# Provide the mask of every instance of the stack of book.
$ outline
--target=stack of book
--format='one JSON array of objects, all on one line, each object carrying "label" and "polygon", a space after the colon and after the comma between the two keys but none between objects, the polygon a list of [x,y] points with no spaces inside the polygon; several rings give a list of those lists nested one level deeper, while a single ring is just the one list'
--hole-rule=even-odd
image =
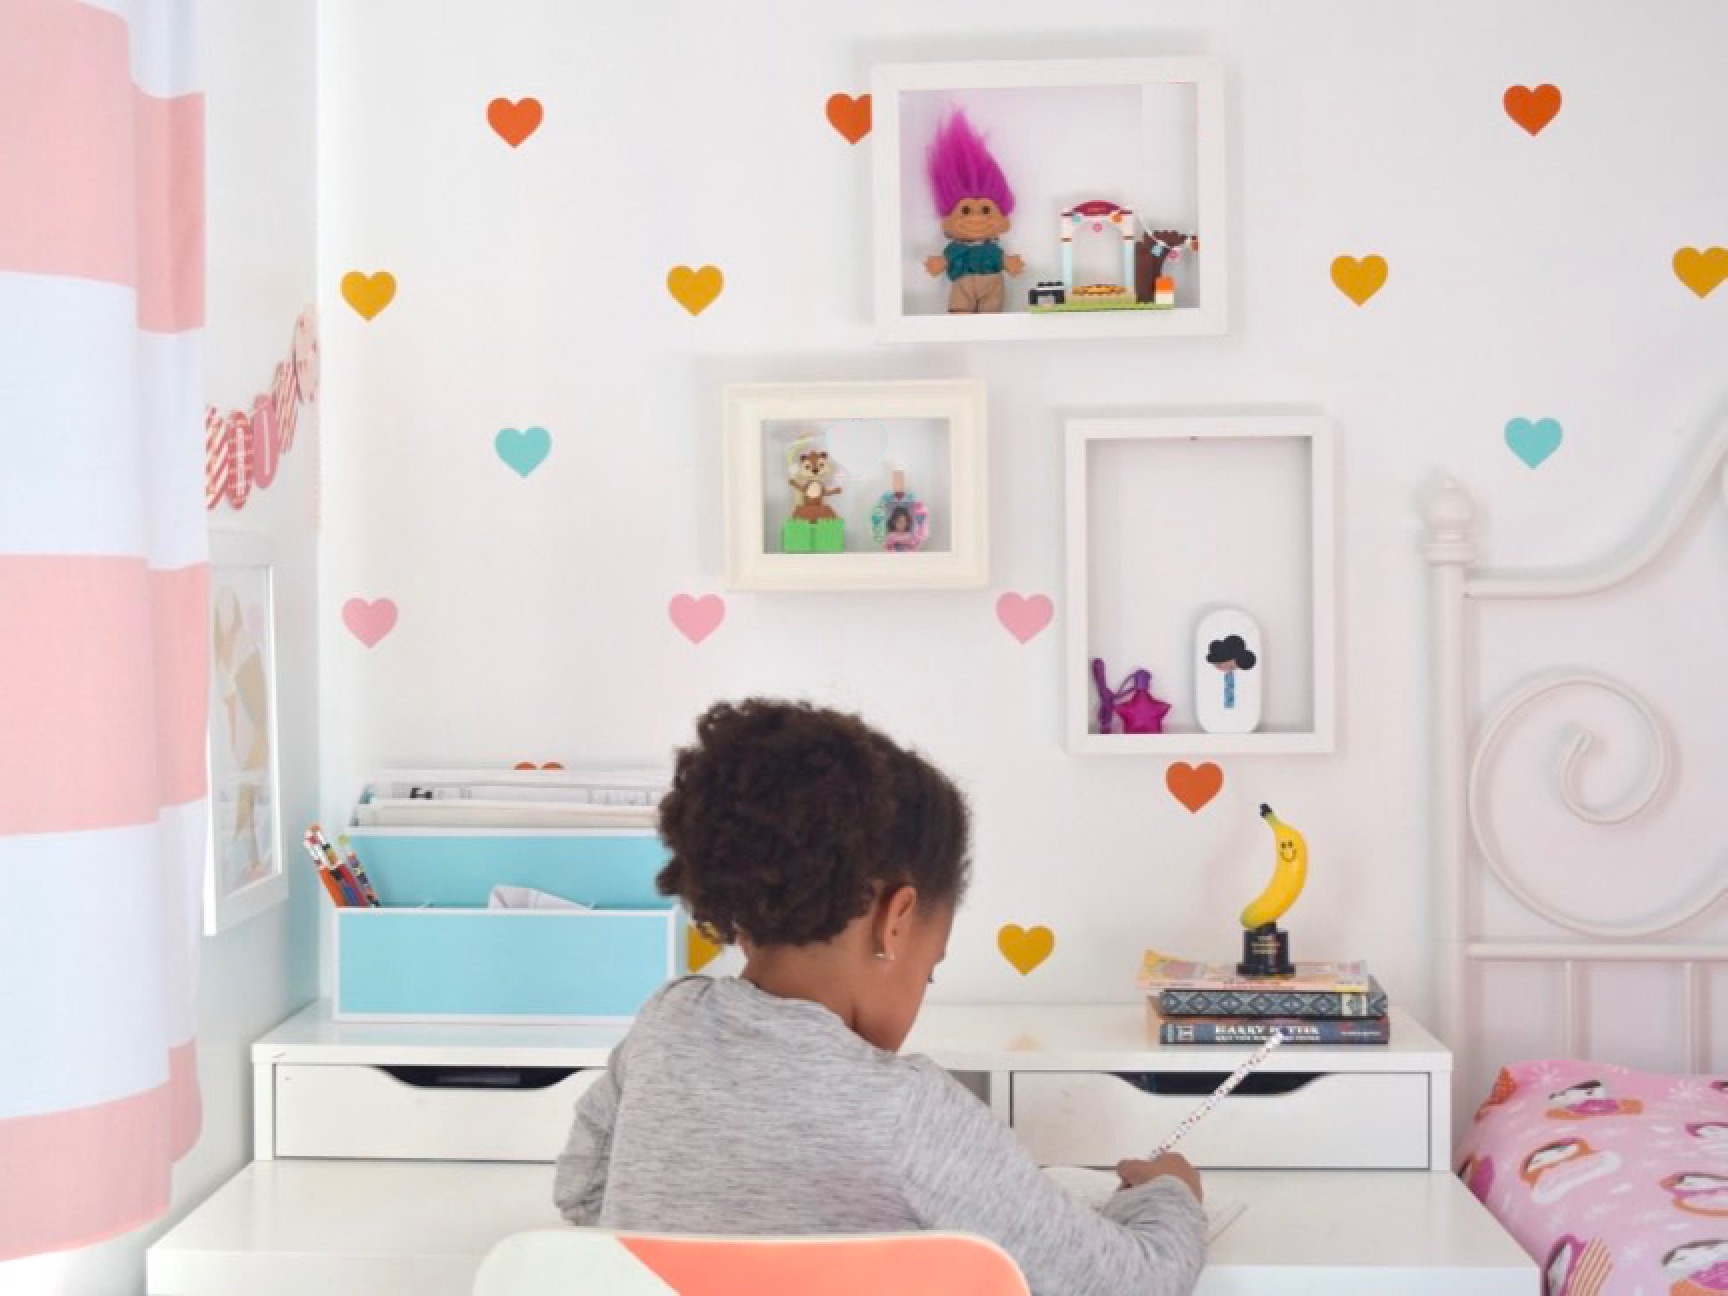
[{"label": "stack of book", "polygon": [[1387,996],[1377,980],[1368,973],[1365,963],[1296,963],[1293,976],[1271,979],[1241,977],[1233,964],[1192,962],[1149,951],[1144,956],[1138,982],[1148,996],[1158,1027],[1160,1044],[1254,1044],[1277,1032],[1287,1044],[1387,1044],[1390,1038]]},{"label": "stack of book", "polygon": [[355,825],[362,828],[511,829],[582,830],[605,829],[654,829],[659,802],[668,789],[669,775],[661,770],[385,770],[367,785],[354,812]]}]

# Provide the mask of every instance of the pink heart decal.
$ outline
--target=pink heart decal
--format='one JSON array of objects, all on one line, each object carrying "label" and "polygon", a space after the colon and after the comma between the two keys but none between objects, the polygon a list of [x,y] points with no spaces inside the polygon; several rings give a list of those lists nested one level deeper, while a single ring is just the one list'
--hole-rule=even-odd
[{"label": "pink heart decal", "polygon": [[686,594],[679,594],[670,601],[668,609],[670,618],[675,627],[693,644],[700,644],[719,627],[724,618],[726,609],[722,598],[712,594],[694,598]]},{"label": "pink heart decal", "polygon": [[393,630],[398,618],[398,607],[392,600],[386,598],[369,601],[358,598],[352,598],[343,605],[343,622],[353,635],[367,648],[373,647]]},{"label": "pink heart decal", "polygon": [[1028,597],[1012,592],[1001,595],[996,606],[997,616],[1002,625],[1021,643],[1028,642],[1046,628],[1053,616],[1053,603],[1047,595],[1037,594]]}]

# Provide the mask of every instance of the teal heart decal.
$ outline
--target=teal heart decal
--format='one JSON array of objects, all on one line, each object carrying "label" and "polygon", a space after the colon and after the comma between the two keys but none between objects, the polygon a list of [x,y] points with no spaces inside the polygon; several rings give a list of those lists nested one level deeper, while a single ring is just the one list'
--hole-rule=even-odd
[{"label": "teal heart decal", "polygon": [[1562,425],[1556,420],[1549,417],[1534,421],[1523,418],[1509,420],[1505,427],[1505,439],[1512,452],[1533,470],[1548,459],[1561,445],[1563,434]]},{"label": "teal heart decal", "polygon": [[524,478],[534,471],[546,458],[551,448],[551,435],[543,427],[532,427],[525,430],[506,428],[499,431],[494,440],[496,452],[502,461]]}]

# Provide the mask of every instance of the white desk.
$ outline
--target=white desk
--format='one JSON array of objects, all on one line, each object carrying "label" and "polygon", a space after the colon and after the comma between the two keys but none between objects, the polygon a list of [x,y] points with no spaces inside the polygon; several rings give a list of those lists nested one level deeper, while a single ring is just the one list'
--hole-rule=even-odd
[{"label": "white desk", "polygon": [[[256,1161],[149,1250],[151,1296],[369,1296],[465,1294],[481,1255],[511,1231],[554,1224],[550,1163],[566,1139],[574,1098],[598,1075],[624,1027],[336,1023],[326,1005],[313,1005],[254,1044]],[[1537,1296],[1537,1268],[1449,1172],[1451,1054],[1413,1019],[1394,1011],[1391,1044],[1381,1047],[1287,1047],[1270,1056],[1259,1089],[1227,1098],[1182,1144],[1219,1196],[1245,1199],[1249,1210],[1219,1238],[1198,1292],[1211,1296]],[[1141,1005],[928,1006],[906,1046],[969,1078],[1044,1164],[1106,1165],[1150,1147],[1199,1099],[1183,1091],[1235,1066],[1246,1048],[1159,1045]]]},{"label": "white desk", "polygon": [[[285,1160],[252,1164],[149,1250],[148,1291],[160,1296],[467,1296],[479,1261],[495,1242],[512,1232],[560,1223],[551,1203],[551,1167],[537,1164]],[[1247,1209],[1215,1243],[1195,1296],[1537,1296],[1537,1268],[1453,1177],[1405,1172],[1212,1172],[1206,1179],[1213,1193],[1246,1201]]]}]

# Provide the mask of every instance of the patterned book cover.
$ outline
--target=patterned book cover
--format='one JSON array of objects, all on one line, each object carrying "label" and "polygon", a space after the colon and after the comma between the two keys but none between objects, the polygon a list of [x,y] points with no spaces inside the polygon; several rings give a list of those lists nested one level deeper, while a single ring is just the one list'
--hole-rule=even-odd
[{"label": "patterned book cover", "polygon": [[1274,988],[1263,983],[1251,990],[1165,989],[1158,993],[1155,1000],[1159,1013],[1166,1017],[1300,1018],[1305,1019],[1361,1019],[1384,1018],[1388,1011],[1388,996],[1375,978],[1369,976],[1367,990],[1338,992],[1291,990],[1282,981]]},{"label": "patterned book cover", "polygon": [[1283,1017],[1248,1019],[1212,1017],[1183,1019],[1162,1022],[1159,1032],[1160,1043],[1169,1045],[1192,1044],[1259,1044],[1274,1030],[1283,1036],[1285,1044],[1378,1045],[1389,1043],[1389,1024],[1385,1016],[1354,1020],[1321,1020]]},{"label": "patterned book cover", "polygon": [[1145,952],[1137,982],[1140,987],[1150,992],[1171,990],[1261,992],[1273,987],[1282,992],[1369,992],[1371,980],[1364,962],[1296,962],[1294,976],[1277,978],[1275,982],[1238,975],[1234,963],[1206,963],[1179,959],[1150,950]]}]

